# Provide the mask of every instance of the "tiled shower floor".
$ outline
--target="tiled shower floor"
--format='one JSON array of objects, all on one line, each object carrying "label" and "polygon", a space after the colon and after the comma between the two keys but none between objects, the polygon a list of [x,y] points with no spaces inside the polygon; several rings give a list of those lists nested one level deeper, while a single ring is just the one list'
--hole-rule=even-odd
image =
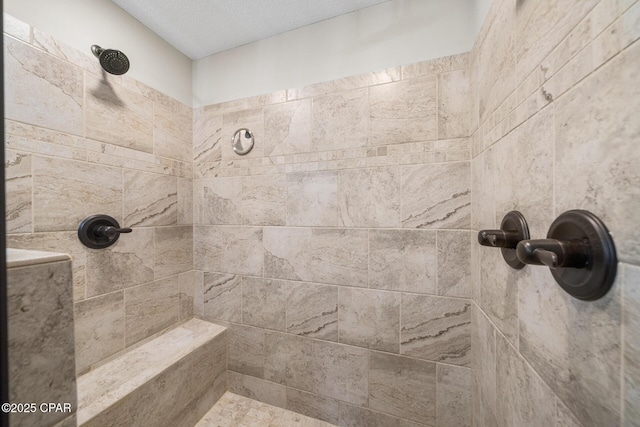
[{"label": "tiled shower floor", "polygon": [[201,420],[196,425],[196,427],[281,427],[291,426],[312,427],[332,427],[334,425],[312,418],[287,410],[266,404],[228,392],[226,392]]}]

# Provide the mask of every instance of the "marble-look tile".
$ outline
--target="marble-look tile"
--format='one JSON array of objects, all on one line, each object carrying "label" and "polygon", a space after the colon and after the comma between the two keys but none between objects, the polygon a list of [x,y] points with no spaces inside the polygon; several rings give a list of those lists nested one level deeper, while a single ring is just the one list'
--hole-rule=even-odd
[{"label": "marble-look tile", "polygon": [[470,189],[470,162],[459,162],[447,164],[432,164],[403,167],[402,178],[401,213],[402,225],[405,228],[468,228],[470,224],[470,208],[471,204]]},{"label": "marble-look tile", "polygon": [[3,13],[3,32],[26,43],[30,43],[31,39],[31,27],[27,24],[10,15],[6,13]]},{"label": "marble-look tile", "polygon": [[327,95],[313,98],[312,115],[312,145],[318,149],[329,150],[362,147],[367,146],[369,133],[369,104],[367,88]]},{"label": "marble-look tile", "polygon": [[177,225],[194,225],[194,202],[193,185],[194,183],[192,179],[178,178],[177,191]]},{"label": "marble-look tile", "polygon": [[584,427],[575,417],[571,412],[560,400],[556,398],[556,427]]},{"label": "marble-look tile", "polygon": [[334,171],[320,171],[318,172],[310,172],[287,174],[287,225],[302,226],[338,226],[338,173]]},{"label": "marble-look tile", "polygon": [[150,228],[136,228],[130,233],[121,235],[117,243],[105,249],[86,249],[87,266],[86,289],[87,298],[149,282],[154,280],[154,230]]},{"label": "marble-look tile", "polygon": [[408,421],[388,415],[370,410],[366,408],[349,404],[343,402],[339,402],[339,417],[337,425],[348,427],[394,427],[405,426]]},{"label": "marble-look tile", "polygon": [[76,427],[77,425],[77,416],[74,412],[74,414],[66,418],[62,421],[54,425],[54,427]]},{"label": "marble-look tile", "polygon": [[435,361],[465,366],[470,365],[471,353],[471,306],[468,301],[459,299],[418,295],[402,294],[400,354]]},{"label": "marble-look tile", "polygon": [[369,267],[369,287],[377,289],[434,294],[436,293],[436,232],[427,230],[369,230],[369,241],[370,258]]},{"label": "marble-look tile", "polygon": [[[194,316],[195,310],[195,296],[196,292],[201,292],[196,287],[196,275],[194,271],[188,271],[188,272],[180,274],[178,278],[179,284],[179,320],[185,320]],[[202,316],[199,312],[198,315]]]},{"label": "marble-look tile", "polygon": [[230,392],[261,402],[281,408],[286,408],[286,386],[257,378],[252,376],[240,374],[232,371],[228,371],[229,381],[228,386]]},{"label": "marble-look tile", "polygon": [[153,102],[143,96],[121,86],[86,73],[85,78],[85,104],[84,113],[85,137],[149,153],[153,153]]},{"label": "marble-look tile", "polygon": [[180,160],[186,162],[192,162],[194,157],[193,150],[193,122],[191,109],[183,109],[177,112],[160,104],[155,103],[153,107],[153,144],[154,154],[164,157]]},{"label": "marble-look tile", "polygon": [[495,145],[496,151],[496,172],[495,180],[502,184],[491,189],[495,194],[496,214],[496,224],[500,224],[504,215],[509,211],[516,210],[523,214],[527,220],[531,236],[545,236],[549,226],[555,218],[553,207],[554,187],[553,181],[554,171],[553,149],[554,145],[554,116],[553,106],[549,106]]},{"label": "marble-look tile", "polygon": [[290,282],[286,313],[286,332],[305,337],[334,341],[338,341],[338,287],[318,284]]},{"label": "marble-look tile", "polygon": [[479,37],[476,43],[476,48],[478,76],[478,95],[480,124],[484,122],[502,103],[516,87],[515,69],[516,65],[515,57],[516,29],[516,2],[509,0],[500,0],[493,2],[483,29],[484,37]]},{"label": "marble-look tile", "polygon": [[330,284],[367,287],[368,250],[367,245],[367,230],[341,229],[279,228],[264,228],[264,255],[265,277],[307,281]]},{"label": "marble-look tile", "polygon": [[621,380],[620,376],[621,358],[622,276],[618,275],[616,282],[607,295],[596,301],[581,301],[571,297],[556,284],[548,269],[532,269],[525,270],[524,275],[518,283],[519,351],[556,394],[585,425],[617,425],[620,421]]},{"label": "marble-look tile", "polygon": [[293,101],[267,106],[264,111],[265,131],[265,156],[273,156],[300,153],[316,151],[318,147],[312,147],[311,128],[311,99],[303,99],[305,100]]},{"label": "marble-look tile", "polygon": [[203,284],[204,302],[204,318],[212,321],[219,320],[242,323],[242,277],[234,275],[204,272],[204,286]]},{"label": "marble-look tile", "polygon": [[313,341],[305,338],[291,335],[273,332],[265,332],[265,346],[264,379],[288,386],[309,391],[313,389]]},{"label": "marble-look tile", "polygon": [[424,77],[376,86],[369,88],[369,95],[370,145],[383,145],[437,139],[436,76]]},{"label": "marble-look tile", "polygon": [[[223,141],[222,137],[222,116],[216,111],[205,107],[203,108],[195,109],[193,113],[193,158],[194,162],[213,162],[220,161]],[[224,139],[224,141],[230,141],[230,136]]]},{"label": "marble-look tile", "polygon": [[447,138],[464,137],[469,135],[470,131],[469,125],[470,119],[469,71],[466,69],[438,74],[438,138],[442,139]]},{"label": "marble-look tile", "polygon": [[76,232],[55,232],[51,233],[43,233],[7,235],[7,248],[38,250],[66,253],[72,257],[73,295],[75,301],[79,301],[85,298],[85,284],[86,254],[85,247],[80,243]]},{"label": "marble-look tile", "polygon": [[543,427],[555,424],[555,396],[551,390],[538,376],[504,337],[498,334],[496,351],[497,357],[496,365],[497,419],[500,426],[536,426]]},{"label": "marble-look tile", "polygon": [[286,303],[288,292],[288,282],[276,280],[267,280],[260,278],[245,277],[242,281],[242,314],[243,324],[272,330],[285,331],[286,323]]},{"label": "marble-look tile", "polygon": [[226,178],[217,178],[198,180],[195,181],[194,190],[194,219],[196,224],[205,225],[217,225],[221,224],[232,225],[240,225],[242,222],[242,210],[241,206],[242,188],[242,177],[228,177]]},{"label": "marble-look tile", "polygon": [[[64,261],[17,268],[9,268],[7,272],[7,309],[8,319],[9,401],[16,403],[67,402],[76,407],[76,391],[74,357],[74,339],[73,300],[70,261]],[[41,425],[45,423],[53,424],[69,415],[68,413],[49,413],[37,411],[33,413],[10,414],[11,425],[20,426]]]},{"label": "marble-look tile", "polygon": [[17,40],[4,36],[4,56],[5,78],[8,83],[5,88],[5,114],[7,118],[76,135],[82,135],[83,131],[83,74],[81,70],[65,61],[56,58]]},{"label": "marble-look tile", "polygon": [[263,229],[258,227],[206,226],[195,226],[194,231],[195,257],[195,267],[200,270],[256,276],[262,276],[263,268]]},{"label": "marble-look tile", "polygon": [[99,61],[96,61],[89,48],[84,51],[79,50],[66,44],[37,28],[32,28],[32,45],[37,48],[46,52],[56,57],[67,61],[97,76],[102,76],[111,81],[121,82],[121,76],[109,75],[103,75],[103,69],[100,65]]},{"label": "marble-look tile", "polygon": [[368,378],[369,366],[369,350],[321,341],[313,341],[312,359],[313,393],[331,397],[339,400],[358,405],[366,405],[369,398],[369,382]]},{"label": "marble-look tile", "polygon": [[624,396],[625,398],[623,419],[626,427],[640,424],[640,303],[640,266],[624,265],[624,315],[623,319],[624,343]]},{"label": "marble-look tile", "polygon": [[436,363],[418,360],[400,356],[375,352],[371,352],[370,357],[369,386],[369,407],[374,410],[405,418],[432,426],[436,426]]},{"label": "marble-look tile", "polygon": [[328,397],[319,396],[314,394],[288,387],[287,388],[287,404],[286,409],[320,420],[336,425],[339,423],[339,401]]},{"label": "marble-look tile", "polygon": [[155,279],[170,276],[188,271],[193,269],[193,227],[189,226],[180,226],[178,227],[159,227],[155,228],[155,242],[154,271]]},{"label": "marble-look tile", "polygon": [[247,176],[242,178],[241,209],[242,221],[244,225],[266,225],[277,226],[286,224],[287,214],[287,177],[283,174],[278,175],[256,176]]},{"label": "marble-look tile", "polygon": [[317,96],[324,95],[336,92],[341,92],[400,80],[400,66],[383,70],[341,78],[339,79],[318,83],[299,88],[287,89],[287,99],[291,100]]},{"label": "marble-look tile", "polygon": [[81,301],[74,305],[76,361],[76,369],[78,373],[82,373],[92,365],[119,351],[124,350],[124,325],[125,321],[124,300],[124,293],[120,291]]},{"label": "marble-look tile", "polygon": [[438,295],[471,298],[471,269],[470,262],[471,254],[471,233],[467,231],[449,231],[437,230],[438,276]]},{"label": "marble-look tile", "polygon": [[[233,160],[262,157],[265,145],[264,119],[263,112],[263,108],[251,109],[223,114],[223,121],[221,139],[221,156],[223,160]],[[254,146],[250,152],[242,156],[237,155],[233,150],[232,145],[232,138],[236,131],[241,128],[247,128],[254,134]]]},{"label": "marble-look tile", "polygon": [[33,227],[32,220],[32,194],[33,188],[31,167],[31,155],[26,153],[22,153],[11,150],[5,150],[5,164],[6,216],[6,233],[27,233],[31,232]]},{"label": "marble-look tile", "polygon": [[476,157],[471,163],[471,197],[472,201],[471,212],[471,228],[475,230],[499,228],[500,222],[496,223],[496,191],[497,186],[496,179],[496,147],[494,146],[485,151]]},{"label": "marble-look tile", "polygon": [[557,214],[569,209],[586,209],[599,216],[615,238],[618,260],[636,264],[640,263],[640,228],[635,221],[630,221],[640,209],[640,173],[636,164],[637,156],[636,140],[640,130],[640,123],[632,113],[640,107],[640,88],[636,85],[638,64],[640,64],[640,44],[635,43],[598,70],[557,101],[555,122],[556,132],[556,206]]},{"label": "marble-look tile", "polygon": [[472,404],[471,400],[472,396],[472,374],[470,369],[441,364],[437,364],[436,369],[436,377],[437,383],[436,392],[437,396],[436,403],[436,410],[437,416],[436,427],[471,427],[472,423]]},{"label": "marble-look tile", "polygon": [[265,347],[265,331],[261,329],[252,327],[235,324],[227,324],[228,338],[228,370],[264,379]]},{"label": "marble-look tile", "polygon": [[470,55],[469,53],[463,53],[461,54],[453,55],[402,66],[402,75],[403,79],[407,79],[432,75],[468,68],[469,67]]},{"label": "marble-look tile", "polygon": [[347,344],[395,353],[399,352],[400,333],[399,329],[400,319],[400,294],[391,292],[351,288],[340,288],[338,301],[339,335],[340,342]]},{"label": "marble-look tile", "polygon": [[136,171],[124,170],[124,195],[123,200],[124,222],[126,227],[142,226],[177,225],[177,177],[168,176]]},{"label": "marble-look tile", "polygon": [[339,176],[339,193],[338,197],[339,217],[339,225],[347,227],[399,227],[400,223],[400,167],[380,167],[368,169],[352,169],[340,171]]},{"label": "marble-look tile", "polygon": [[561,2],[519,2],[516,7],[516,45],[517,73],[518,83],[522,82],[574,28],[598,2],[598,0],[572,0]]},{"label": "marble-look tile", "polygon": [[471,365],[473,377],[474,387],[473,397],[474,421],[478,426],[485,426],[489,427],[492,423],[490,422],[491,416],[495,417],[496,409],[496,336],[495,329],[483,312],[479,309],[477,305],[472,304],[472,322],[471,347],[473,350],[471,354]]},{"label": "marble-look tile", "polygon": [[109,215],[121,221],[122,216],[122,171],[115,168],[99,165],[62,159],[34,156],[32,160],[34,193],[33,197],[34,231],[50,232],[55,231],[76,230],[82,220],[91,215],[98,213]]},{"label": "marble-look tile", "polygon": [[176,323],[179,318],[179,290],[178,275],[149,283],[125,289],[125,344],[128,346],[152,335]]}]

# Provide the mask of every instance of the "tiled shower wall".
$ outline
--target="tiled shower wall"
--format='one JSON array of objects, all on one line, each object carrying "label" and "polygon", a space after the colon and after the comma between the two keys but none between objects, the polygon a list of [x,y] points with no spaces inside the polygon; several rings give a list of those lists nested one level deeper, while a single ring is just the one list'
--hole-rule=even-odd
[{"label": "tiled shower wall", "polygon": [[565,0],[561,1],[495,0],[471,56],[472,136],[472,229],[495,228],[509,210],[517,209],[527,217],[533,238],[544,238],[554,218],[568,209],[588,209],[603,219],[614,237],[619,260],[616,284],[604,298],[595,302],[584,302],[571,298],[555,282],[547,268],[531,265],[517,271],[506,266],[498,250],[471,245],[473,272],[473,409],[475,426],[640,426],[640,216],[639,120],[640,100],[640,4],[632,0]]},{"label": "tiled shower wall", "polygon": [[[230,390],[340,425],[386,425],[469,426],[471,422],[471,339],[470,226],[469,57],[465,54],[194,110],[194,255],[197,281],[196,314],[229,327]],[[242,126],[254,131],[256,147],[242,158],[231,151],[231,135]]]},{"label": "tiled shower wall", "polygon": [[[79,52],[57,42],[45,34],[9,16],[5,16],[5,71],[7,226],[9,247],[55,251],[72,254],[73,264],[76,360],[78,372],[193,314],[192,209],[191,109],[125,76],[105,75],[87,47],[87,52]],[[76,229],[83,218],[94,214],[108,214],[117,219],[121,226],[134,228],[132,234],[123,234],[117,244],[106,250],[92,250],[80,245]]]}]

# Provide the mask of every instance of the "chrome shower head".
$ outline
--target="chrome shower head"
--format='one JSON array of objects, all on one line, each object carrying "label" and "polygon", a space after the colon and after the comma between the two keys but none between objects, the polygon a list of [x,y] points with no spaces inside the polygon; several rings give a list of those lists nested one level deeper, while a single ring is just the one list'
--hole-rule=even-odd
[{"label": "chrome shower head", "polygon": [[120,51],[111,49],[104,49],[97,45],[93,45],[91,48],[92,52],[98,59],[103,69],[108,72],[115,75],[120,75],[126,73],[129,68],[129,61],[126,55]]}]

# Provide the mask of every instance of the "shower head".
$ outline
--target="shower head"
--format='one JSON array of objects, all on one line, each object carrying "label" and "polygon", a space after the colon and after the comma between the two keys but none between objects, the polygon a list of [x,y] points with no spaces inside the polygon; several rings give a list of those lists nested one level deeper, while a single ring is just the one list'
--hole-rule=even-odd
[{"label": "shower head", "polygon": [[126,55],[120,51],[111,49],[104,49],[97,45],[93,45],[91,49],[93,53],[98,59],[103,69],[108,72],[115,75],[120,75],[126,73],[129,68],[129,61]]}]

